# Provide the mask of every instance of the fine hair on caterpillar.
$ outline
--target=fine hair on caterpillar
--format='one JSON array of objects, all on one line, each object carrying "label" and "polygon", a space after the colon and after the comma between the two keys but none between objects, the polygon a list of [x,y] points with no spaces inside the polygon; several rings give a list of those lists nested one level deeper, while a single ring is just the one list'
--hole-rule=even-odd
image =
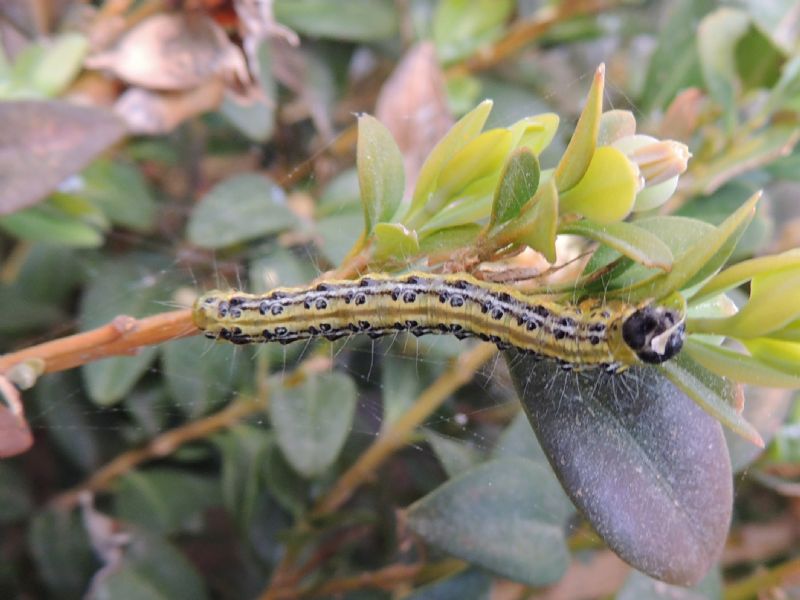
[{"label": "fine hair on caterpillar", "polygon": [[620,372],[635,364],[664,362],[681,351],[685,335],[685,326],[677,311],[650,303],[636,305],[617,300],[588,299],[581,302],[564,304],[542,297],[525,295],[507,286],[481,281],[467,274],[440,275],[416,272],[400,276],[367,275],[355,280],[327,280],[307,287],[279,288],[258,296],[233,290],[208,292],[197,299],[193,309],[193,320],[207,337],[242,344],[265,342],[289,343],[318,337],[333,340],[363,333],[373,338],[405,331],[418,336],[428,334],[451,334],[460,339],[474,337],[494,343],[501,349],[512,349],[541,358],[557,361],[565,370],[605,369],[610,372]]}]

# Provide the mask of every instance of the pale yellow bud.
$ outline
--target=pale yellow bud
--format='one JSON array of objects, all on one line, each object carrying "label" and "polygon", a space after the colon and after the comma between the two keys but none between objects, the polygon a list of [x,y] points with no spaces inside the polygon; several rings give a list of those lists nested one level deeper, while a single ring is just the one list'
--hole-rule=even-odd
[{"label": "pale yellow bud", "polygon": [[688,148],[685,144],[671,140],[663,140],[654,142],[637,148],[628,154],[628,158],[638,166],[641,174],[644,178],[646,186],[653,186],[671,179],[686,172],[688,161],[691,156]]}]

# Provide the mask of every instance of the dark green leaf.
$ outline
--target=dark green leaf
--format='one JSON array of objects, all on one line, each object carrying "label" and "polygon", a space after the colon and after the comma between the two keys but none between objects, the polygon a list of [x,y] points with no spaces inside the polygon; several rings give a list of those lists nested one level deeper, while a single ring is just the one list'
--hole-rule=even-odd
[{"label": "dark green leaf", "polygon": [[98,598],[124,598],[128,600],[140,600],[189,598],[200,600],[207,598],[205,587],[199,574],[182,554],[165,539],[142,531],[136,531],[125,548],[123,558],[117,568],[109,571],[95,581],[93,589]]},{"label": "dark green leaf", "polygon": [[307,478],[313,478],[325,472],[335,461],[344,443],[351,426],[356,404],[357,391],[352,379],[340,372],[312,375],[301,384],[292,388],[285,388],[276,393],[270,404],[270,415],[274,425],[278,443],[292,467]]},{"label": "dark green leaf", "polygon": [[217,185],[204,196],[193,210],[188,225],[188,237],[191,242],[202,247],[215,249],[277,233],[294,226],[297,220],[286,204],[285,194],[280,187],[263,176],[252,174],[243,174],[234,176]]},{"label": "dark green leaf", "polygon": [[77,600],[84,597],[89,585],[90,579],[99,565],[91,547],[80,516],[77,512],[52,509],[47,509],[37,514],[32,521],[28,533],[28,545],[37,569],[37,573],[54,597]]},{"label": "dark green leaf", "polygon": [[365,42],[381,40],[394,36],[398,28],[398,18],[394,3],[390,0],[276,0],[274,7],[275,17],[281,23],[300,33],[316,37]]},{"label": "dark green leaf", "polygon": [[534,195],[538,187],[540,170],[538,161],[533,152],[526,148],[521,148],[512,154],[509,158],[502,173],[493,198],[492,211],[489,226],[496,226],[516,217],[523,205],[527,203]]},{"label": "dark green leaf", "polygon": [[542,446],[567,493],[608,545],[630,564],[658,579],[687,586],[700,580],[718,559],[727,535],[732,507],[731,467],[720,425],[654,369],[635,367],[623,374],[606,374],[593,371],[565,372],[551,362],[518,357],[508,362],[523,405]]},{"label": "dark green leaf", "polygon": [[[170,298],[170,283],[162,276],[156,275],[163,262],[141,255],[106,263],[95,273],[92,282],[86,290],[81,303],[81,330],[89,330],[111,322],[117,315],[127,315],[138,318],[162,312],[164,308],[163,303]],[[97,404],[108,406],[122,399],[149,367],[159,350],[155,347],[144,347],[135,356],[110,358],[85,365],[82,370],[90,398]]]},{"label": "dark green leaf", "polygon": [[76,193],[87,199],[104,213],[112,223],[126,227],[135,231],[145,233],[151,231],[155,223],[156,211],[154,200],[140,171],[134,166],[130,164],[105,160],[98,160],[88,167],[83,173],[84,185]]},{"label": "dark green leaf", "polygon": [[477,569],[468,569],[449,578],[429,584],[417,589],[409,595],[405,596],[404,600],[489,600],[492,582],[490,577],[485,573]]},{"label": "dark green leaf", "polygon": [[521,458],[505,458],[493,460],[462,473],[409,507],[407,517],[409,526],[427,542],[453,555],[493,571],[504,577],[530,585],[544,585],[559,580],[568,566],[568,555],[563,530],[564,522],[569,513],[561,500],[560,489],[548,485],[552,480],[542,466]]},{"label": "dark green leaf", "polygon": [[473,447],[462,440],[456,439],[439,433],[429,429],[425,434],[426,439],[433,449],[442,466],[449,477],[454,477],[476,465],[481,461],[481,457],[478,451]]},{"label": "dark green leaf", "polygon": [[82,248],[91,248],[101,246],[104,240],[103,233],[98,225],[87,222],[81,218],[66,213],[51,203],[32,207],[0,218],[0,228],[10,234],[23,240]]},{"label": "dark green leaf", "polygon": [[33,507],[33,500],[28,482],[16,467],[7,462],[0,462],[0,524],[20,520],[26,517]]},{"label": "dark green leaf", "polygon": [[196,529],[202,526],[202,512],[208,508],[221,503],[220,490],[216,479],[195,475],[175,468],[157,468],[144,471],[130,471],[119,481],[115,496],[115,515],[127,522],[134,523],[153,532],[165,533]]}]

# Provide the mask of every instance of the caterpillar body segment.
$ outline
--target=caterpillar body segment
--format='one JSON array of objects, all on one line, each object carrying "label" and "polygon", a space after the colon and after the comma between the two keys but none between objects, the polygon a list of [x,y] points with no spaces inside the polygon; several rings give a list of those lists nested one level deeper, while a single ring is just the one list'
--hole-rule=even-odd
[{"label": "caterpillar body segment", "polygon": [[526,295],[504,285],[480,281],[467,274],[441,275],[417,272],[401,276],[368,275],[356,280],[329,280],[307,287],[281,288],[259,295],[234,291],[211,291],[198,298],[193,309],[193,321],[208,337],[240,344],[259,342],[287,343],[317,337],[333,340],[358,334],[375,337],[407,331],[415,335],[451,334],[459,338],[477,337],[496,344],[502,349],[512,348],[560,363],[563,368],[580,370],[601,367],[611,372],[619,372],[634,364],[663,362],[680,352],[685,335],[683,323],[675,311],[654,305],[637,306],[618,301],[603,302],[593,298],[576,304],[562,304],[540,297]]}]

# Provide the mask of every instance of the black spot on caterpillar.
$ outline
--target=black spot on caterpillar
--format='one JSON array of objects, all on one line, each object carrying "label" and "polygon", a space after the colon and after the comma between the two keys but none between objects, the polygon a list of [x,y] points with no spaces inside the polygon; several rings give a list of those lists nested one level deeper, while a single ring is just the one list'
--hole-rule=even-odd
[{"label": "black spot on caterpillar", "polygon": [[309,287],[282,288],[263,295],[246,294],[238,291],[211,291],[197,299],[193,309],[193,321],[208,337],[240,344],[275,341],[283,344],[318,337],[334,340],[360,333],[374,338],[404,330],[416,335],[450,333],[461,339],[475,337],[492,342],[502,349],[512,348],[557,362],[570,371],[601,367],[611,372],[620,372],[635,364],[664,362],[681,351],[685,335],[684,324],[677,311],[651,304],[634,305],[617,300],[606,302],[591,298],[578,304],[560,304],[544,297],[528,296],[506,286],[477,280],[466,274],[446,275],[415,273],[399,277],[369,275],[357,280],[328,280]]}]

